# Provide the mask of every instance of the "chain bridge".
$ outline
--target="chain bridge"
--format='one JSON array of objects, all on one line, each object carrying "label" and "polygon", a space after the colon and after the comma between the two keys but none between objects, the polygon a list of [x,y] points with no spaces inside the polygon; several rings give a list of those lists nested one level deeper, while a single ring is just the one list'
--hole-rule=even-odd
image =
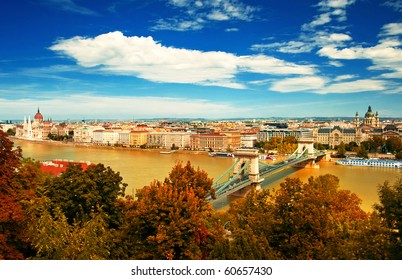
[{"label": "chain bridge", "polygon": [[[270,175],[289,167],[296,167],[303,168],[308,165],[313,166],[325,156],[324,152],[315,150],[313,146],[313,139],[300,139],[296,150],[285,159],[279,162],[271,164],[268,164],[260,160],[258,151],[254,149],[238,149],[234,152],[235,160],[233,164],[221,175],[213,182],[213,189],[214,187],[217,199],[234,194],[240,194],[251,187],[255,187],[257,189],[261,189],[261,182],[269,179]],[[213,199],[208,196],[209,201]]]}]

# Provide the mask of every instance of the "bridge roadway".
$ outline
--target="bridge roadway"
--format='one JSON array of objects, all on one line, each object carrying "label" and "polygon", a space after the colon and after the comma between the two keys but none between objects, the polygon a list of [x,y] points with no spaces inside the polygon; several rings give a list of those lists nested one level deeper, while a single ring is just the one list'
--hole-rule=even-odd
[{"label": "bridge roadway", "polygon": [[[300,156],[293,158],[289,158],[277,163],[273,164],[268,164],[261,162],[260,163],[261,166],[259,171],[260,177],[264,179],[269,176],[286,168],[299,164],[313,160],[320,161],[325,154],[326,153],[320,152],[313,157],[310,157],[304,153]],[[248,174],[244,174],[242,178],[239,174],[234,174],[226,181],[220,184],[217,184],[214,186],[216,194],[216,199],[222,198],[223,196],[227,196],[236,192],[252,184],[249,178]],[[241,171],[247,168],[246,164]],[[208,201],[212,199],[211,197],[208,197]]]}]

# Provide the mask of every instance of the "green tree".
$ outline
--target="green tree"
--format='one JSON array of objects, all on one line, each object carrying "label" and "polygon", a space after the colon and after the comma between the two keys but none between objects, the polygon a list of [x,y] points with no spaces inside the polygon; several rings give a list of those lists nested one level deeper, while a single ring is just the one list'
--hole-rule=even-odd
[{"label": "green tree", "polygon": [[27,234],[31,243],[36,252],[30,259],[61,260],[89,260],[108,259],[110,256],[110,251],[113,243],[111,233],[104,219],[104,215],[100,212],[91,214],[91,218],[85,221],[76,221],[72,224],[69,223],[65,215],[59,208],[54,209],[51,215],[48,209],[48,203],[42,201],[41,204],[38,200],[39,204],[33,205],[33,214],[37,217],[29,222],[27,228]]},{"label": "green tree", "polygon": [[343,157],[346,155],[346,147],[344,142],[341,142],[337,149],[337,154]]},{"label": "green tree", "polygon": [[400,137],[391,137],[387,139],[385,143],[387,151],[392,153],[397,152],[401,152],[402,150],[402,141]]},{"label": "green tree", "polygon": [[118,172],[114,172],[110,167],[106,167],[102,164],[90,165],[84,172],[81,165],[74,164],[70,164],[65,172],[60,175],[49,180],[47,184],[47,190],[46,194],[50,199],[54,208],[59,207],[67,219],[70,224],[73,224],[75,219],[82,221],[89,219],[92,213],[98,213],[98,208],[107,215],[106,221],[111,228],[118,228],[122,221],[123,217],[116,205],[118,197],[124,197],[125,189],[127,184],[122,182],[122,178]]},{"label": "green tree", "polygon": [[355,142],[353,141],[345,145],[346,151],[355,151],[358,147],[359,145]]},{"label": "green tree", "polygon": [[378,152],[380,148],[384,145],[385,142],[383,138],[381,137],[383,136],[375,135],[374,135],[371,140],[372,152]]},{"label": "green tree", "polygon": [[365,145],[361,144],[357,149],[357,157],[366,158],[368,158],[368,151],[365,147]]},{"label": "green tree", "polygon": [[7,134],[10,136],[15,136],[16,132],[16,129],[14,128],[10,128],[7,130]]},{"label": "green tree", "polygon": [[389,251],[392,258],[397,259],[402,259],[402,178],[399,178],[394,184],[390,184],[387,180],[384,184],[378,186],[379,200],[381,201],[375,205],[375,208],[378,212],[384,224],[389,230],[391,239],[391,243],[389,247]]}]

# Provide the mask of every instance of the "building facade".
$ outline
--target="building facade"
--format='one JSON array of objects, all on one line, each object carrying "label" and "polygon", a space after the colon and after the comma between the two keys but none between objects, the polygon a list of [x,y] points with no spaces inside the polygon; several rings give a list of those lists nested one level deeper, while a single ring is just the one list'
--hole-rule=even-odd
[{"label": "building facade", "polygon": [[355,142],[359,145],[362,141],[366,140],[363,133],[362,129],[345,129],[338,126],[333,127],[317,128],[313,129],[313,136],[314,142],[324,144],[322,145],[327,145],[331,148],[338,146],[342,142],[346,144],[351,142]]}]

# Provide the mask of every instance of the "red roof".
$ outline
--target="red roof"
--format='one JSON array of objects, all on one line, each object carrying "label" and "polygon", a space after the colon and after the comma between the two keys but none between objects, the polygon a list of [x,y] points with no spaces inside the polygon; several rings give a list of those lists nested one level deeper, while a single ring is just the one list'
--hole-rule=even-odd
[{"label": "red roof", "polygon": [[40,163],[40,168],[42,172],[53,174],[51,175],[57,176],[63,172],[67,169],[68,165],[73,164],[77,164],[81,165],[82,169],[85,171],[90,165],[94,165],[93,163],[87,162],[76,162],[65,160],[51,160],[53,161],[41,162]]}]

